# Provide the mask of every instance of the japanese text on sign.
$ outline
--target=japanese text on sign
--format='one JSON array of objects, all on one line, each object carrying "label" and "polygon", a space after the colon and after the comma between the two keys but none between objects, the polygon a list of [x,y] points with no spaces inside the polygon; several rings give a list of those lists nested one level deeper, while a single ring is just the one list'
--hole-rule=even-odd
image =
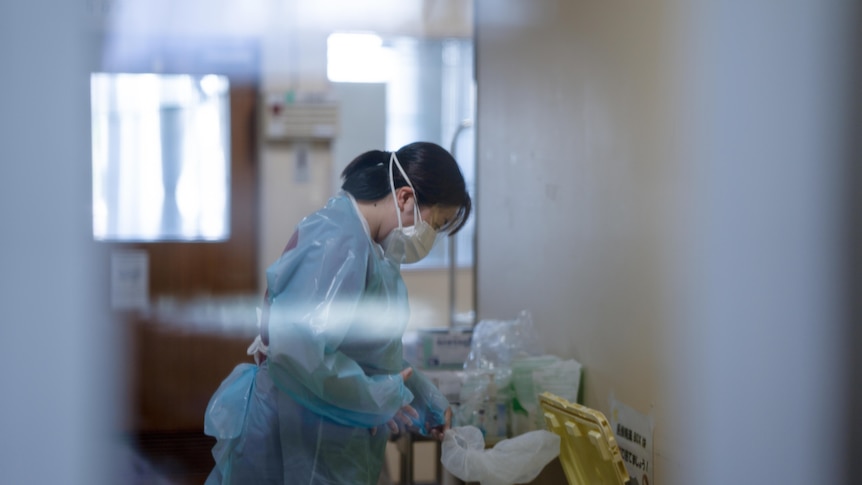
[{"label": "japanese text on sign", "polygon": [[653,482],[652,462],[653,458],[653,445],[652,441],[653,427],[653,421],[651,417],[639,413],[635,410],[611,397],[611,420],[621,457],[629,474],[632,479],[632,483],[643,485]]},{"label": "japanese text on sign", "polygon": [[616,430],[616,435],[625,438],[630,441],[636,444],[645,448],[647,447],[647,438],[618,423]]}]

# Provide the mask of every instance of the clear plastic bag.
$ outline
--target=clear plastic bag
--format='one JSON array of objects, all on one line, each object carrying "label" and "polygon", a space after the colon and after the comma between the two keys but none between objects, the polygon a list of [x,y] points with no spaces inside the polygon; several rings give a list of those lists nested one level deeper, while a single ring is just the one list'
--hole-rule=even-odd
[{"label": "clear plastic bag", "polygon": [[515,358],[539,355],[544,353],[542,346],[539,342],[531,314],[527,311],[522,311],[515,320],[482,320],[476,325],[473,332],[470,352],[464,366],[465,370],[478,369],[494,370],[498,368],[510,368],[512,362]]},{"label": "clear plastic bag", "polygon": [[485,435],[490,445],[511,434],[512,372],[512,363],[517,360],[543,354],[543,348],[538,339],[531,315],[528,311],[522,311],[514,320],[482,320],[474,327],[470,352],[464,366],[465,378],[460,394],[460,406],[455,417],[455,424],[477,426],[484,432],[494,431]]},{"label": "clear plastic bag", "polygon": [[493,448],[485,450],[485,442],[481,430],[472,426],[455,427],[446,432],[441,449],[441,462],[445,469],[461,480],[469,482],[478,482],[482,485],[506,485],[531,482],[549,462],[560,454],[560,437],[553,433],[543,430],[534,431],[498,442]]},{"label": "clear plastic bag", "polygon": [[544,355],[532,357],[515,359],[512,364],[512,387],[514,392],[512,432],[516,434],[544,428],[544,420],[537,396],[543,392],[550,392],[572,402],[577,402],[581,378],[581,364],[572,359],[564,360],[552,355]]}]

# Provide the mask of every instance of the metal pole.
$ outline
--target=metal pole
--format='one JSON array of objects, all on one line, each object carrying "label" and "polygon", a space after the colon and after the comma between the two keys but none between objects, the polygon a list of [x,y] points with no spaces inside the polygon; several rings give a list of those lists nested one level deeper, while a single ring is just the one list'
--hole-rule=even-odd
[{"label": "metal pole", "polygon": [[[449,265],[449,316],[450,320],[449,324],[450,328],[454,327],[456,311],[456,300],[457,296],[456,289],[456,274],[457,264],[456,241],[457,234],[449,237],[448,245]],[[466,119],[461,122],[456,129],[453,135],[450,148],[450,152],[454,158],[458,138],[462,131],[473,126],[473,120]]]}]

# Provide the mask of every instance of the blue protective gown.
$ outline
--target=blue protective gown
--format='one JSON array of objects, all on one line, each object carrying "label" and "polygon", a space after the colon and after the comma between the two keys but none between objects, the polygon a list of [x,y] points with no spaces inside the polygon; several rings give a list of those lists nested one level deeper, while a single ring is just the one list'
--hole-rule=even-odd
[{"label": "blue protective gown", "polygon": [[225,380],[209,402],[205,418],[205,433],[219,439],[213,450],[216,465],[206,484],[377,484],[389,435],[387,423],[403,405],[412,404],[421,417],[413,423],[422,434],[443,423],[447,400],[418,370],[405,384],[398,372],[407,366],[403,360],[401,339],[408,318],[407,295],[398,264],[385,258],[381,247],[370,238],[367,226],[350,196],[342,193],[296,226],[296,247],[285,252],[267,271],[269,313],[268,322],[269,337],[268,358],[260,365],[240,364]]}]

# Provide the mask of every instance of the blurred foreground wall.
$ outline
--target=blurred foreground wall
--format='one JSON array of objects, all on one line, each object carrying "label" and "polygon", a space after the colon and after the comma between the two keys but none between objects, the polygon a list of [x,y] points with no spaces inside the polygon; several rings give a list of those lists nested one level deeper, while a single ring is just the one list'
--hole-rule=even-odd
[{"label": "blurred foreground wall", "polygon": [[121,396],[114,392],[123,364],[119,351],[118,326],[112,325],[106,313],[107,271],[92,238],[90,172],[89,73],[99,49],[87,29],[90,18],[80,2],[41,1],[37,2],[3,2],[0,13],[0,189],[0,407],[0,482],[9,485],[43,483],[87,484],[116,483],[112,478],[123,456],[109,438],[124,409]]}]

